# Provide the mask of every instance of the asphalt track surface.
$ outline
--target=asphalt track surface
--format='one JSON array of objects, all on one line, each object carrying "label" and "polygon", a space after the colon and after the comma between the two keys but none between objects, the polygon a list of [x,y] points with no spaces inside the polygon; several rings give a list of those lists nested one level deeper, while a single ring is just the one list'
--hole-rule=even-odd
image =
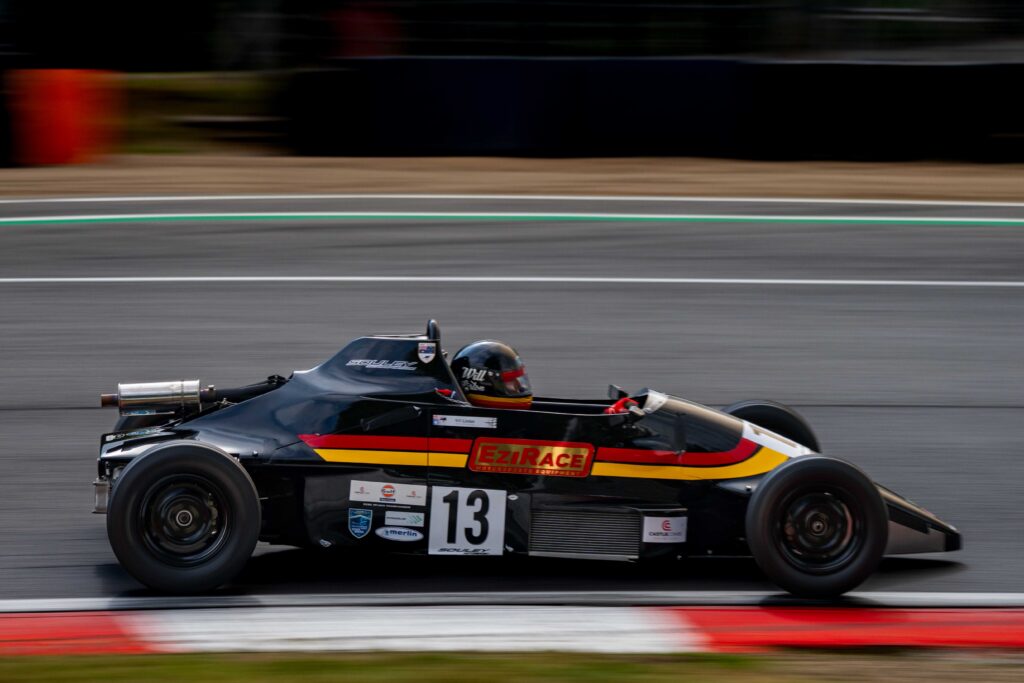
[{"label": "asphalt track surface", "polygon": [[[966,546],[963,552],[887,560],[864,591],[1019,592],[1024,574],[1024,452],[1019,437],[1024,409],[1024,290],[1012,283],[1024,282],[1024,205],[977,205],[694,201],[361,198],[0,202],[0,460],[0,599],[141,596],[148,594],[119,568],[107,544],[103,516],[90,515],[98,436],[114,422],[114,412],[97,408],[98,395],[120,382],[194,378],[228,387],[316,365],[352,337],[371,332],[419,332],[428,317],[439,319],[448,351],[481,336],[507,340],[525,357],[535,389],[541,395],[602,396],[609,381],[634,389],[651,386],[716,406],[751,397],[776,399],[799,408],[814,425],[827,453],[854,461],[874,477],[961,528]],[[708,558],[682,565],[642,566],[540,559],[386,558],[376,560],[263,547],[229,594],[361,594],[481,591],[771,591],[751,561]],[[175,277],[396,277],[394,281],[177,281]],[[447,281],[463,277],[614,278],[623,281]],[[160,220],[113,220],[126,214],[164,214]],[[704,278],[710,282],[648,282],[649,278]],[[306,217],[272,216],[295,210]],[[440,280],[406,281],[408,275]]]}]

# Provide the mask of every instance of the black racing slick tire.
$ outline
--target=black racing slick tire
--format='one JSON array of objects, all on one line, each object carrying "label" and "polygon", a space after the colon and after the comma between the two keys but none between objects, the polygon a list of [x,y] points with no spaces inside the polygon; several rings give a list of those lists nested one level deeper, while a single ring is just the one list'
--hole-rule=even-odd
[{"label": "black racing slick tire", "polygon": [[252,554],[260,531],[260,503],[254,484],[246,472],[235,459],[211,447],[194,444],[170,444],[155,448],[132,460],[118,478],[111,494],[107,515],[107,532],[112,549],[123,567],[138,581],[158,591],[172,593],[200,593],[212,590],[232,580],[242,569]]},{"label": "black racing slick tire", "polygon": [[754,424],[794,441],[816,452],[821,452],[819,441],[809,424],[801,415],[791,408],[780,403],[763,400],[746,400],[731,405],[721,410],[723,412]]},{"label": "black racing slick tire", "polygon": [[884,502],[874,483],[856,467],[843,461],[822,456],[803,456],[790,460],[769,473],[756,489],[750,501],[746,515],[747,541],[754,558],[764,573],[781,588],[797,596],[820,598],[836,597],[858,586],[875,571],[883,555],[888,539],[888,518]]}]

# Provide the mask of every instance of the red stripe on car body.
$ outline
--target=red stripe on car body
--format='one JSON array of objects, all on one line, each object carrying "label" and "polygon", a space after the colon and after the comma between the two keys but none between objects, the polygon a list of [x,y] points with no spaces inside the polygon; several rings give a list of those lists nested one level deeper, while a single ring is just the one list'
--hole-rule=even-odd
[{"label": "red stripe on car body", "polygon": [[737,464],[750,458],[758,451],[759,445],[744,438],[736,448],[722,452],[685,452],[678,454],[672,451],[600,447],[595,460],[603,462],[667,465],[712,466]]}]

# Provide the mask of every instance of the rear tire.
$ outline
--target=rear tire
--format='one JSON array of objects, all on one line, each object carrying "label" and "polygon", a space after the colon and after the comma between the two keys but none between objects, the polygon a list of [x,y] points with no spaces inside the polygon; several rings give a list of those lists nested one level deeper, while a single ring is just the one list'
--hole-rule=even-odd
[{"label": "rear tire", "polygon": [[791,408],[779,403],[763,400],[749,400],[736,403],[721,410],[726,413],[738,418],[752,423],[796,442],[816,452],[821,452],[819,441],[809,424],[801,415]]},{"label": "rear tire", "polygon": [[747,541],[757,563],[767,576],[783,589],[798,596],[823,598],[841,595],[859,585],[875,571],[887,545],[888,519],[885,505],[874,483],[857,468],[846,462],[821,456],[805,456],[790,460],[769,473],[758,486],[751,499],[746,514]]},{"label": "rear tire", "polygon": [[191,444],[172,444],[158,447],[131,461],[118,479],[112,492],[107,515],[107,532],[112,549],[123,567],[140,582],[156,590],[173,593],[197,593],[212,590],[232,580],[246,564],[257,542],[260,528],[260,506],[256,489],[247,473],[233,458],[213,448]]}]

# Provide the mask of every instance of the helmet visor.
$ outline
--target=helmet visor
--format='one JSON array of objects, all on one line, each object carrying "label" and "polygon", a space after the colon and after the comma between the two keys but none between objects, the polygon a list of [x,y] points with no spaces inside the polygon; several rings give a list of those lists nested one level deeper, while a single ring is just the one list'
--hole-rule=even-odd
[{"label": "helmet visor", "polygon": [[514,370],[501,373],[500,380],[508,396],[522,396],[532,394],[529,380],[524,368],[521,367]]}]

